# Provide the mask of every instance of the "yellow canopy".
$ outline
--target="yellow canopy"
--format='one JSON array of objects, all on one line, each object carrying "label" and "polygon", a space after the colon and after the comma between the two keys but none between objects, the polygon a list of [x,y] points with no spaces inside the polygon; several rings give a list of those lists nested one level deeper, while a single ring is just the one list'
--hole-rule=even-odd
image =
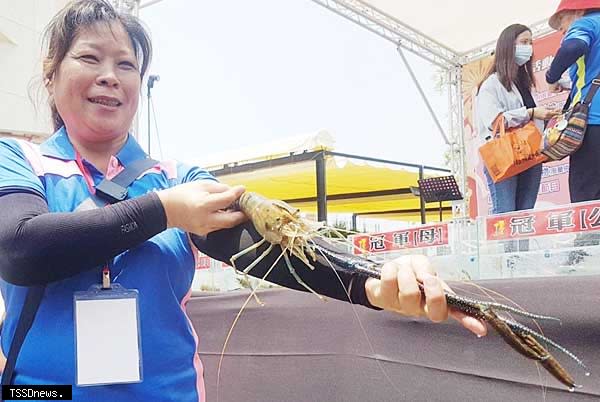
[{"label": "yellow canopy", "polygon": [[[401,220],[411,222],[421,222],[419,198],[411,194],[410,187],[418,187],[419,169],[401,168],[388,164],[376,163],[326,154],[326,174],[327,212],[356,214],[362,217],[370,217]],[[283,200],[307,213],[317,213],[317,193],[315,160],[308,160],[293,163],[290,159],[290,163],[279,164],[264,162],[256,168],[246,169],[241,166],[213,171],[220,181],[232,185],[245,185],[247,190],[256,192],[270,198]],[[439,221],[438,203],[429,203],[427,207],[427,222]],[[451,217],[450,203],[445,201],[443,215],[446,220]],[[449,175],[440,171],[439,175]],[[424,176],[431,177],[431,173]]]}]

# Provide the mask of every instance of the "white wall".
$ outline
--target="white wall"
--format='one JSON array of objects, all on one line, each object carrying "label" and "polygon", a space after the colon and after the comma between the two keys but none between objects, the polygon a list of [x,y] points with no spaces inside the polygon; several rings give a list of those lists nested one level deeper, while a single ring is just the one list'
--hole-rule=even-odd
[{"label": "white wall", "polygon": [[[67,3],[67,0],[0,0],[0,133],[47,135],[52,131],[48,113],[45,104],[45,99],[41,99],[37,112],[29,96],[32,79],[41,85],[41,35],[45,26],[56,12]],[[36,94],[37,90],[31,93]]]}]

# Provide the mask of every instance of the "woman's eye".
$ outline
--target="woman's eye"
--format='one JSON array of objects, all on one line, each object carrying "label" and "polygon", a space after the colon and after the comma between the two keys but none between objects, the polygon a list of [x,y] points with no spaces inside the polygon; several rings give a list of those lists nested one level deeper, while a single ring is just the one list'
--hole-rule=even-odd
[{"label": "woman's eye", "polygon": [[83,55],[79,57],[80,59],[85,61],[88,62],[98,62],[98,58],[96,56],[92,55]]},{"label": "woman's eye", "polygon": [[133,63],[129,61],[123,61],[119,63],[119,67],[120,66],[127,69],[133,69],[137,70],[137,66]]}]

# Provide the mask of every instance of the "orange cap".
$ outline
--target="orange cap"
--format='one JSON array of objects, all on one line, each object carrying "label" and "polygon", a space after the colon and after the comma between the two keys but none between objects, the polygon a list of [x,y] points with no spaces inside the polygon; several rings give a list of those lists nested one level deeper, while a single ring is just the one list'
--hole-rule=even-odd
[{"label": "orange cap", "polygon": [[553,29],[558,30],[560,26],[560,15],[563,11],[574,10],[600,9],[600,0],[562,0],[554,14],[549,18],[549,24]]}]

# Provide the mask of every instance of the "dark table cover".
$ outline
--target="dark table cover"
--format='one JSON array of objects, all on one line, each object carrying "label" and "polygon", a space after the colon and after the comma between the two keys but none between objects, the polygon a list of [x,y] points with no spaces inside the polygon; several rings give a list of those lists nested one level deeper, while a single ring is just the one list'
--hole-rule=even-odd
[{"label": "dark table cover", "polygon": [[[321,301],[315,295],[284,289],[265,290],[258,293],[265,305],[261,307],[253,300],[247,305],[234,329],[224,354],[217,388],[217,368],[225,339],[235,317],[249,294],[245,291],[204,295],[190,299],[186,309],[199,336],[199,354],[204,365],[207,402],[289,401],[345,401],[596,401],[600,400],[600,276],[581,276],[489,281],[476,282],[505,296],[530,311],[560,317],[562,324],[553,322],[541,323],[544,334],[571,350],[585,362],[592,373],[588,378],[575,363],[558,351],[552,352],[584,388],[572,393],[534,363],[513,351],[491,328],[488,336],[479,339],[453,321],[437,324],[420,319],[413,319],[333,300]],[[478,290],[465,284],[451,284],[459,294],[482,293]],[[517,319],[531,327],[535,325],[529,319]]]}]

